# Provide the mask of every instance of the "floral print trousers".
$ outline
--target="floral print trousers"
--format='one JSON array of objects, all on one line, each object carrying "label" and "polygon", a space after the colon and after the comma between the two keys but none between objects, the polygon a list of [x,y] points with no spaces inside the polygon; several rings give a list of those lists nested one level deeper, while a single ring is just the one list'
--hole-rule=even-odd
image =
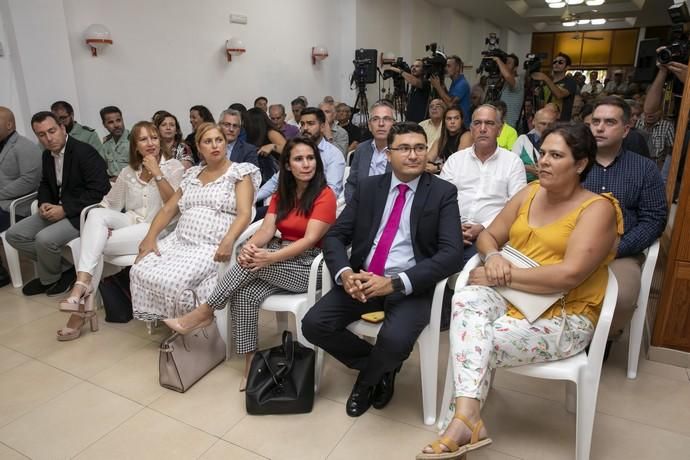
[{"label": "floral print trousers", "polygon": [[492,370],[497,367],[513,367],[538,362],[558,360],[572,356],[583,350],[589,343],[594,332],[594,325],[585,315],[567,315],[564,326],[564,317],[541,318],[530,324],[526,319],[517,319],[506,315],[508,305],[504,298],[493,289],[485,286],[467,286],[454,294],[450,331],[450,351],[452,359],[454,382],[454,396],[442,425],[444,430],[455,414],[455,397],[465,397],[478,399],[484,405],[490,386]]}]

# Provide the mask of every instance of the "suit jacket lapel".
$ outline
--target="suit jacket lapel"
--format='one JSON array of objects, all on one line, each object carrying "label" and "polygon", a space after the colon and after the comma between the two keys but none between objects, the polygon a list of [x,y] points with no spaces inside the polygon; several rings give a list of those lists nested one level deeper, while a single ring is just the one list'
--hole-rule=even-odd
[{"label": "suit jacket lapel", "polygon": [[63,162],[63,169],[62,182],[61,189],[64,190],[69,182],[73,152],[72,154],[72,145],[71,138],[68,138],[68,141],[65,147],[65,150]]},{"label": "suit jacket lapel", "polygon": [[365,158],[362,158],[363,161],[359,161],[361,172],[362,177],[365,177],[369,175],[370,166],[373,158],[373,144],[369,143],[363,153]]},{"label": "suit jacket lapel", "polygon": [[378,180],[377,189],[375,195],[373,198],[373,204],[371,208],[372,215],[371,223],[371,227],[368,240],[370,245],[372,245],[376,236],[376,234],[381,224],[382,216],[385,208],[391,181],[391,174],[390,173],[380,176],[379,182]]},{"label": "suit jacket lapel", "polygon": [[427,200],[430,192],[430,187],[432,178],[429,173],[423,173],[418,184],[414,197],[410,214],[411,226],[411,236],[413,241],[415,240],[417,228]]}]

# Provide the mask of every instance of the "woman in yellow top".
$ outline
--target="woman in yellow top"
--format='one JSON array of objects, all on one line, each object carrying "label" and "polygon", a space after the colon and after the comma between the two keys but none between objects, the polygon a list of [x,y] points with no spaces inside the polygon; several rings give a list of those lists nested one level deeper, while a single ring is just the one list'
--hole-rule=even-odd
[{"label": "woman in yellow top", "polygon": [[[558,123],[545,132],[539,163],[539,181],[530,184],[513,197],[488,228],[479,235],[476,245],[486,264],[471,271],[468,286],[457,292],[453,298],[450,341],[453,364],[455,394],[445,419],[445,430],[441,439],[424,448],[418,459],[443,459],[458,458],[467,452],[492,443],[480,418],[480,408],[488,392],[492,369],[561,359],[577,354],[589,344],[599,315],[608,278],[607,265],[614,257],[618,239],[622,232],[622,214],[615,199],[608,195],[596,195],[580,186],[595,161],[596,141],[585,124]],[[495,290],[493,286],[502,286],[537,294],[566,293],[565,308],[559,301],[531,324]],[[540,267],[525,269],[515,268],[499,254],[499,249],[508,242],[517,250],[539,263]]]}]

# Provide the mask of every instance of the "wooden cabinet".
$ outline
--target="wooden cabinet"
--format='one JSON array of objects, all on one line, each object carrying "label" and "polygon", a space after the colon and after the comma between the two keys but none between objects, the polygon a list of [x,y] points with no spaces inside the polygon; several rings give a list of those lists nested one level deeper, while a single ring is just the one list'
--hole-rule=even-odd
[{"label": "wooden cabinet", "polygon": [[533,33],[531,51],[535,53],[544,53],[547,57],[543,61],[543,70],[550,70],[552,57],[559,52],[567,53],[573,62],[571,67],[598,68],[613,66],[634,66],[638,39],[639,28],[627,29],[597,30],[584,32],[575,30],[555,33]]}]

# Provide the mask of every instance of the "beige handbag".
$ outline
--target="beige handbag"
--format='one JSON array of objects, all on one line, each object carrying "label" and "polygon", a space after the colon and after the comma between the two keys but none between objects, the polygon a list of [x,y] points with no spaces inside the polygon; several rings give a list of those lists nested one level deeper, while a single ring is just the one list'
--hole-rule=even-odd
[{"label": "beige handbag", "polygon": [[[161,342],[159,356],[159,382],[162,387],[183,393],[193,386],[196,382],[225,360],[226,346],[219,333],[215,320],[210,325],[196,330],[184,336],[176,332]],[[198,305],[198,299],[195,291],[189,290],[193,296],[195,305]]]}]

